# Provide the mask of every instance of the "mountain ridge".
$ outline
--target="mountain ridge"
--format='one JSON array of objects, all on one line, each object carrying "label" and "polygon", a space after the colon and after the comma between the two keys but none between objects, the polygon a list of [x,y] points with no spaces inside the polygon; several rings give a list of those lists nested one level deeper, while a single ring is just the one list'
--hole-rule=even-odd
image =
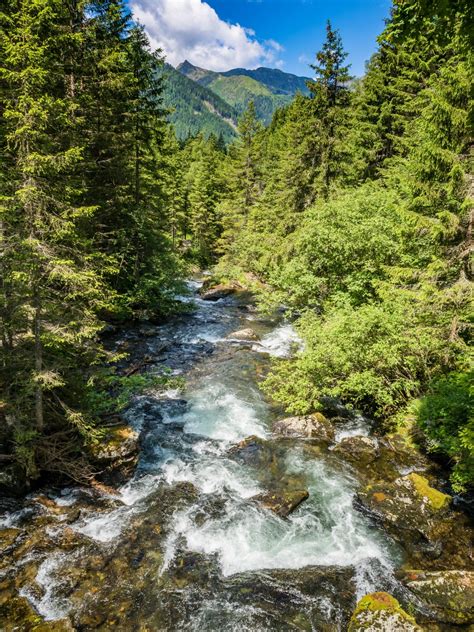
[{"label": "mountain ridge", "polygon": [[166,63],[167,77],[165,96],[165,105],[172,110],[169,119],[174,124],[178,138],[183,139],[200,132],[207,136],[212,133],[223,137],[226,142],[230,142],[236,136],[236,125],[239,117],[246,109],[250,101],[254,102],[257,116],[263,124],[269,125],[276,110],[289,104],[298,92],[305,94],[309,93],[306,83],[309,79],[271,68],[261,67],[254,69],[237,68],[221,72],[213,71],[198,67],[186,60],[175,68]]}]

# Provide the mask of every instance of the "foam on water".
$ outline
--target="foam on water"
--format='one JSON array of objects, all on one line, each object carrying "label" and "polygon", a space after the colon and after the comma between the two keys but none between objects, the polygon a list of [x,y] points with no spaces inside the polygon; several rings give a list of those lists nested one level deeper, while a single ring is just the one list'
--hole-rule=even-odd
[{"label": "foam on water", "polygon": [[26,597],[43,617],[47,621],[60,619],[67,615],[71,606],[66,597],[61,596],[61,589],[63,582],[61,576],[61,571],[65,564],[71,563],[71,558],[64,554],[57,553],[51,555],[42,562],[38,569],[35,581],[37,585],[41,588],[41,596],[38,596],[36,592],[22,588],[19,592],[20,596]]},{"label": "foam on water", "polygon": [[108,543],[117,539],[120,535],[122,531],[128,524],[135,511],[133,507],[124,506],[116,509],[110,512],[105,512],[102,514],[94,514],[71,526],[74,530],[96,541],[103,543]]},{"label": "foam on water", "polygon": [[358,436],[370,436],[370,425],[367,419],[360,415],[358,415],[353,418],[349,418],[342,424],[337,425],[335,429],[335,440],[337,443],[343,440],[343,439]]},{"label": "foam on water", "polygon": [[211,517],[201,525],[195,523],[193,509],[181,512],[176,516],[175,533],[185,537],[188,549],[207,554],[218,554],[223,572],[226,576],[245,571],[280,568],[298,568],[309,565],[326,566],[336,565],[347,566],[375,558],[388,568],[391,564],[386,540],[375,533],[361,516],[352,507],[353,493],[348,480],[332,471],[321,461],[308,460],[297,450],[291,450],[287,465],[289,473],[304,473],[307,478],[310,497],[288,520],[282,520],[269,511],[245,500],[251,494],[239,495],[238,487],[234,486],[235,495],[228,501],[225,514],[215,518]]},{"label": "foam on water", "polygon": [[263,337],[261,341],[253,346],[253,350],[271,355],[275,357],[289,357],[295,347],[301,350],[303,342],[296,332],[291,324],[285,324],[277,327],[271,332]]},{"label": "foam on water", "polygon": [[164,468],[164,478],[170,484],[181,482],[192,482],[203,494],[211,494],[227,490],[234,492],[242,498],[248,498],[259,493],[261,489],[252,477],[250,472],[238,464],[227,459],[217,459],[207,457],[186,464],[178,458],[166,464]]},{"label": "foam on water", "polygon": [[240,441],[251,435],[256,435],[263,438],[267,436],[265,424],[261,421],[258,408],[258,402],[247,401],[240,395],[230,389],[226,384],[213,380],[191,396],[190,401],[191,407],[183,416],[185,432],[231,443]]}]

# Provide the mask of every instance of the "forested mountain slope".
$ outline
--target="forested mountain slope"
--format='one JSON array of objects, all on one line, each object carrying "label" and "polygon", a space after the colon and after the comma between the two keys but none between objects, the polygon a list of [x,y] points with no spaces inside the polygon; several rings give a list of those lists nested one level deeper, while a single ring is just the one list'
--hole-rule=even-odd
[{"label": "forested mountain slope", "polygon": [[306,82],[311,79],[308,77],[302,77],[276,69],[262,67],[252,70],[241,68],[234,69],[220,73],[224,76],[246,76],[251,78],[266,86],[275,94],[284,94],[293,96],[298,92],[305,94],[309,94]]},{"label": "forested mountain slope", "polygon": [[222,137],[227,144],[236,137],[236,126],[239,114],[232,104],[221,98],[217,92],[211,90],[174,69],[171,65],[166,64],[163,71],[165,86],[163,103],[171,111],[168,119],[173,125],[177,137],[182,140],[190,136],[194,136],[200,132],[207,137],[212,134],[218,137]]},{"label": "forested mountain slope", "polygon": [[199,68],[186,61],[177,67],[178,71],[199,84],[208,88],[236,109],[239,113],[243,112],[250,102],[254,102],[257,118],[265,124],[269,124],[275,111],[291,102],[296,93],[308,94],[306,83],[307,79],[283,72],[279,70],[266,68],[260,68],[256,70],[236,69],[220,73]]}]

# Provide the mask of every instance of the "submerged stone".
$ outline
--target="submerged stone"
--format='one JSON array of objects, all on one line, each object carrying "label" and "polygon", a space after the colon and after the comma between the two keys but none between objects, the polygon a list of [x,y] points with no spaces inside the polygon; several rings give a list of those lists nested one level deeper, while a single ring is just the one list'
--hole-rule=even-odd
[{"label": "submerged stone", "polygon": [[377,592],[365,596],[359,601],[354,612],[349,625],[348,632],[420,632],[423,630],[417,624],[414,618],[404,611],[397,600],[389,594],[385,592]]},{"label": "submerged stone", "polygon": [[296,491],[280,492],[265,492],[251,498],[265,508],[273,512],[281,518],[286,518],[303,502],[310,496],[307,490],[294,490]]},{"label": "submerged stone", "polygon": [[227,338],[234,339],[244,341],[250,341],[248,342],[256,341],[259,339],[256,333],[252,329],[248,328],[232,332]]},{"label": "submerged stone", "polygon": [[271,448],[268,442],[256,436],[250,436],[237,444],[231,448],[228,453],[230,457],[251,466],[260,466],[270,461],[272,457]]},{"label": "submerged stone", "polygon": [[276,422],[273,427],[273,431],[276,436],[288,438],[294,438],[318,440],[327,443],[333,442],[335,437],[335,432],[331,423],[320,413],[315,413],[310,415],[285,418]]},{"label": "submerged stone", "polygon": [[434,613],[436,620],[444,623],[461,624],[474,624],[474,572],[465,570],[429,571],[410,570],[405,572],[401,582]]}]

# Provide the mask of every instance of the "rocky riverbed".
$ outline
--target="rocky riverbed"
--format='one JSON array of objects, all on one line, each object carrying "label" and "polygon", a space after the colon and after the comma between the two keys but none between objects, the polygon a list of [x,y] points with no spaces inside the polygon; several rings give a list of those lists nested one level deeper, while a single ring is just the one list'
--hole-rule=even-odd
[{"label": "rocky riverbed", "polygon": [[369,420],[336,407],[304,417],[287,417],[264,398],[257,385],[272,358],[297,353],[299,341],[290,324],[274,319],[261,319],[249,305],[249,297],[235,286],[210,288],[200,298],[199,283],[191,283],[195,310],[163,326],[147,324],[124,332],[113,341],[145,370],[159,373],[166,367],[187,381],[182,391],[151,391],[136,397],[126,414],[126,426],[117,426],[96,454],[117,490],[76,488],[40,490],[22,501],[1,498],[0,535],[0,629],[5,630],[242,631],[341,630],[463,630],[474,624],[474,559],[471,524],[447,491],[442,471],[399,436],[377,437]]}]

